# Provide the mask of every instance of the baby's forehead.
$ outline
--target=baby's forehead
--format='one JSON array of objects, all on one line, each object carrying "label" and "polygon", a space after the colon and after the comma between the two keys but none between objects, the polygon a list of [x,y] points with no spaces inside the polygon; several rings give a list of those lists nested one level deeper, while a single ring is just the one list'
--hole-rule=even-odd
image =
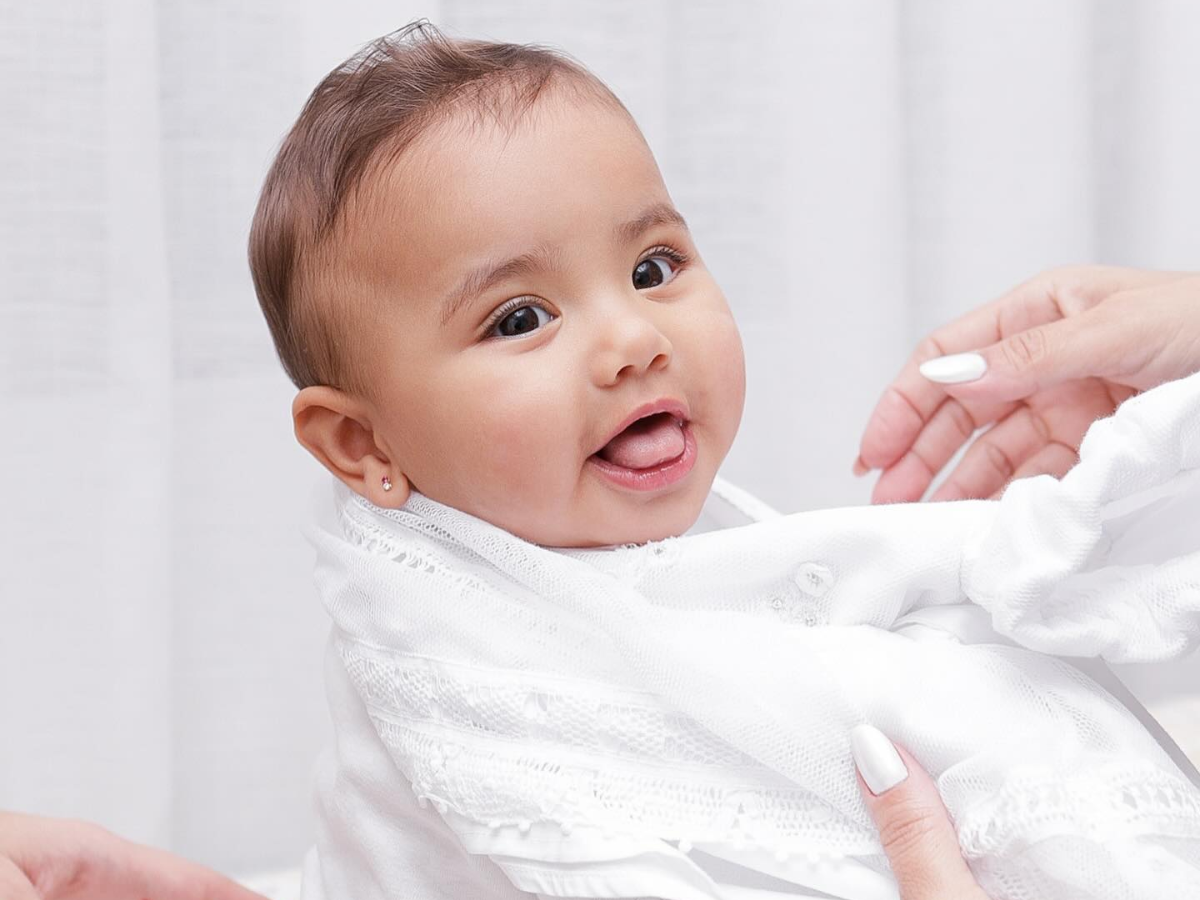
[{"label": "baby's forehead", "polygon": [[[364,183],[356,230],[364,248],[381,255],[385,266],[417,255],[426,275],[440,272],[442,281],[461,281],[481,263],[499,256],[511,258],[535,253],[549,263],[558,245],[593,234],[627,238],[635,224],[645,226],[649,207],[658,207],[648,224],[671,223],[687,226],[674,208],[645,139],[627,114],[614,112],[593,100],[583,103],[569,99],[539,103],[517,122],[480,120],[464,114],[431,125],[401,153],[387,157]],[[509,274],[519,274],[525,261],[514,260]]]},{"label": "baby's forehead", "polygon": [[[648,147],[638,125],[624,108],[617,109],[609,102],[590,94],[581,95],[565,90],[552,90],[518,113],[487,112],[474,105],[446,112],[428,123],[407,141],[402,153],[381,156],[386,178],[405,180],[418,186],[444,176],[453,177],[464,162],[527,153],[570,149],[580,138],[578,123],[586,123],[587,137],[594,142],[604,141],[615,152],[623,151],[630,164],[640,162]],[[615,142],[610,140],[615,133],[632,137],[633,141]],[[577,173],[578,177],[588,177],[592,172],[584,170]]]}]

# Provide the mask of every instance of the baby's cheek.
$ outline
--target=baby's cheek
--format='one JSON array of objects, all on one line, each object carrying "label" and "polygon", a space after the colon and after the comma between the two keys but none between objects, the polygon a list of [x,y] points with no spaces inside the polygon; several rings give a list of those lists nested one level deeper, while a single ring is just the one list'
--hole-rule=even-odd
[{"label": "baby's cheek", "polygon": [[709,412],[720,410],[730,413],[736,412],[739,420],[745,392],[745,369],[743,345],[735,322],[727,310],[717,308],[695,321],[698,331],[696,343],[703,350],[698,359],[698,364],[703,366],[702,380],[706,397],[713,405]]},{"label": "baby's cheek", "polygon": [[481,438],[475,446],[464,448],[464,452],[482,454],[484,463],[494,477],[501,478],[514,487],[542,483],[552,478],[551,467],[567,446],[574,446],[574,435],[564,430],[563,411],[537,387],[526,384],[510,386],[495,392],[490,401],[481,405],[478,417]]},{"label": "baby's cheek", "polygon": [[737,420],[740,420],[745,394],[745,372],[744,351],[740,336],[734,327],[726,332],[726,345],[719,357],[723,376],[727,383],[728,401],[737,408]]}]

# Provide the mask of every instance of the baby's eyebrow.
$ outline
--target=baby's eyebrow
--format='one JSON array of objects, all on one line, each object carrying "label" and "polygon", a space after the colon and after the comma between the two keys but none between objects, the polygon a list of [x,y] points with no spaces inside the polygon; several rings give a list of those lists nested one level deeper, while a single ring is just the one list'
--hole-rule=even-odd
[{"label": "baby's eyebrow", "polygon": [[687,230],[688,226],[682,215],[670,204],[665,202],[656,204],[646,209],[638,216],[630,221],[617,226],[614,230],[614,237],[618,243],[628,243],[639,237],[648,230],[658,225],[675,225]]},{"label": "baby's eyebrow", "polygon": [[456,289],[449,294],[442,304],[441,325],[446,326],[457,312],[478,296],[506,279],[552,268],[552,253],[549,246],[543,244],[536,249],[511,258],[499,264],[485,263],[467,275]]},{"label": "baby's eyebrow", "polygon": [[[460,310],[478,296],[504,280],[552,268],[556,252],[551,246],[545,244],[499,263],[486,262],[465,276],[456,288],[447,295],[442,304],[441,326],[446,326]],[[661,202],[649,207],[633,219],[614,227],[614,238],[620,245],[631,242],[653,227],[661,225],[673,225],[689,230],[685,218],[669,203]]]}]

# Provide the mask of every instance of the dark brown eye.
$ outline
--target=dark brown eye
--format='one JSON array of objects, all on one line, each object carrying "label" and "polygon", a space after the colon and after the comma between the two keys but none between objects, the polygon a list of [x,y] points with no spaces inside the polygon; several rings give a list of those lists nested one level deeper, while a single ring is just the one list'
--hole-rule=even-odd
[{"label": "dark brown eye", "polygon": [[497,322],[494,328],[495,332],[503,337],[510,337],[525,334],[535,330],[539,327],[539,311],[547,316],[546,322],[550,322],[550,315],[539,307],[531,305],[527,305],[516,308]]},{"label": "dark brown eye", "polygon": [[672,267],[675,262],[664,256],[653,256],[638,263],[633,272],[633,283],[637,291],[657,286],[667,282],[674,276],[676,270]]}]

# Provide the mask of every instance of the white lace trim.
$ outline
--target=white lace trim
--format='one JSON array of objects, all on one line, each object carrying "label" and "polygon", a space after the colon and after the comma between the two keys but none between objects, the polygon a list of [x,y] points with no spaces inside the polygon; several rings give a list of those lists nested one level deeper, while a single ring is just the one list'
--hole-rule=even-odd
[{"label": "white lace trim", "polygon": [[1079,777],[1069,778],[1026,771],[1013,774],[999,792],[979,804],[957,823],[962,851],[970,857],[1011,856],[1042,839],[1064,833],[1081,835],[1099,842],[1150,835],[1200,838],[1200,799],[1190,784],[1148,762],[1126,760],[1118,766],[1087,767]]},{"label": "white lace trim", "polygon": [[691,720],[655,705],[654,695],[516,672],[499,679],[494,673],[423,658],[398,655],[341,637],[338,644],[348,673],[365,701],[376,729],[419,799],[491,827],[516,826],[526,832],[533,822],[553,822],[569,833],[576,824],[586,823],[611,833],[648,835],[691,843],[714,842],[772,848],[779,854],[870,855],[880,850],[874,835],[713,735]]},{"label": "white lace trim", "polygon": [[[660,705],[654,695],[585,681],[525,672],[505,673],[388,651],[340,636],[339,649],[351,679],[366,702],[374,726],[420,801],[494,828],[514,826],[526,833],[535,821],[558,824],[565,835],[582,822],[609,833],[650,835],[687,844],[711,842],[771,849],[781,858],[796,854],[864,857],[878,854],[877,836],[685,717]],[[1012,854],[1037,841],[1064,833],[1085,835],[1098,841],[1161,834],[1200,839],[1200,800],[1187,784],[1156,766],[1125,761],[1119,766],[1087,767],[1078,779],[1048,778],[1027,770],[1016,772],[999,792],[966,812],[958,822],[961,846],[968,858]]]},{"label": "white lace trim", "polygon": [[524,742],[552,739],[578,751],[625,756],[664,763],[732,767],[766,771],[756,761],[717,737],[690,718],[660,705],[653,694],[537,673],[487,670],[410,655],[398,655],[343,638],[342,653],[346,668],[365,700],[374,708],[413,721],[432,723],[442,728]]}]

